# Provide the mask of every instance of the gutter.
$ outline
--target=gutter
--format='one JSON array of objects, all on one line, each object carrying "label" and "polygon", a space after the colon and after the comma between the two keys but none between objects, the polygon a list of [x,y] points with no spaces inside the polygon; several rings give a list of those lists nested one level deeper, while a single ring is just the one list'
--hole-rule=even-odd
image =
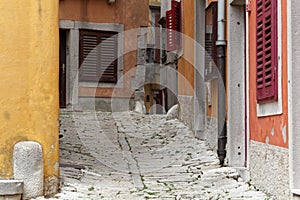
[{"label": "gutter", "polygon": [[217,48],[218,70],[219,70],[218,83],[218,146],[217,153],[219,158],[220,164],[220,165],[224,165],[224,161],[226,156],[227,130],[226,121],[226,105],[225,78],[226,80],[225,73],[225,49],[226,45],[225,34],[225,0],[218,0],[218,35],[216,44]]}]

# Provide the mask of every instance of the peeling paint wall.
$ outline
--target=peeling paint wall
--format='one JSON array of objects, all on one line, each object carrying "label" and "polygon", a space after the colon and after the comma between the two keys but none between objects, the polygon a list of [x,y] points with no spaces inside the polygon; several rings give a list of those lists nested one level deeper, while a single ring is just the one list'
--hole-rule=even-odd
[{"label": "peeling paint wall", "polygon": [[279,55],[282,66],[282,79],[278,79],[278,84],[282,84],[282,114],[280,114],[262,117],[258,117],[256,99],[256,43],[254,42],[256,39],[255,31],[256,23],[255,1],[252,1],[252,11],[249,15],[249,60],[250,64],[249,69],[249,84],[250,92],[249,90],[250,124],[250,139],[256,141],[260,142],[274,145],[282,147],[288,148],[288,112],[287,89],[288,91],[287,70],[287,7],[286,0],[281,0],[281,18],[282,26],[281,33],[282,41],[277,45],[281,45],[282,55]]},{"label": "peeling paint wall", "polygon": [[44,179],[52,178],[56,180],[49,185],[46,184],[45,189],[49,194],[57,191],[49,191],[47,187],[58,185],[58,178],[59,172],[57,166],[59,159],[58,128],[58,30],[58,1],[48,0],[30,0],[24,1],[13,0],[9,1],[0,1],[0,10],[1,15],[0,24],[2,30],[0,33],[0,69],[1,67],[0,79],[0,178],[13,178],[12,160],[14,144],[20,141],[35,141],[41,144],[43,149],[44,163]]},{"label": "peeling paint wall", "polygon": [[288,114],[288,80],[287,51],[287,45],[288,41],[287,36],[287,0],[279,0],[278,3],[278,42],[278,67],[278,72],[279,76],[278,80],[279,90],[279,100],[275,104],[279,105],[277,106],[266,109],[259,109],[261,108],[270,105],[270,103],[258,106],[256,102],[256,43],[252,41],[256,41],[256,1],[251,1],[252,11],[247,14],[249,18],[248,31],[249,36],[248,40],[249,48],[249,117],[250,141],[249,156],[251,179],[255,185],[275,196],[276,199],[289,199],[289,153]]}]

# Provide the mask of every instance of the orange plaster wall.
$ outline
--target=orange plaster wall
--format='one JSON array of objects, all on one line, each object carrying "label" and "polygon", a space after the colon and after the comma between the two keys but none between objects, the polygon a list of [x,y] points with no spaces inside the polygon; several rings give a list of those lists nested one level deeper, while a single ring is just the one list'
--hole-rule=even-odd
[{"label": "orange plaster wall", "polygon": [[[137,40],[133,40],[132,38],[137,38],[138,32],[137,28],[148,26],[149,14],[149,7],[148,0],[116,0],[116,3],[108,4],[106,0],[60,0],[59,14],[60,20],[69,20],[102,23],[111,23],[124,24],[125,33],[124,38],[124,51],[126,53],[123,57],[123,74],[126,74],[126,78],[124,88],[116,89],[116,93],[113,95],[121,95],[117,97],[131,97],[130,83],[131,75],[134,75],[136,63],[136,51],[131,51],[137,48]],[[79,96],[92,97],[111,97],[114,89],[112,88],[91,88],[79,87]]]},{"label": "orange plaster wall", "polygon": [[[278,45],[282,45],[282,55],[278,55],[282,57],[282,81],[278,80],[282,85],[283,107],[282,105],[283,113],[284,114],[266,117],[257,117],[256,102],[256,76],[255,78],[256,70],[256,42],[256,33],[255,29],[256,23],[256,15],[255,8],[256,4],[255,1],[252,1],[252,11],[249,15],[249,49],[250,67],[249,71],[250,75],[249,95],[250,111],[250,139],[256,141],[265,143],[268,136],[270,144],[278,146],[288,148],[288,105],[287,96],[288,86],[287,73],[288,75],[287,66],[287,4],[286,0],[282,0],[282,42]],[[285,144],[283,139],[282,130],[285,126],[286,130],[287,136]],[[271,132],[274,128],[274,136],[272,136]]]},{"label": "orange plaster wall", "polygon": [[108,4],[106,0],[60,0],[59,9],[59,15],[60,19],[67,20],[85,21],[89,22],[104,23],[117,23],[124,24],[126,30],[142,26],[147,26],[148,20],[148,0],[116,0],[116,2],[112,4]]},{"label": "orange plaster wall", "polygon": [[207,2],[208,5],[213,2],[217,2],[217,0],[208,0],[208,4]]},{"label": "orange plaster wall", "polygon": [[193,96],[194,94],[194,69],[193,65],[194,59],[194,39],[193,41],[194,35],[194,1],[182,1],[183,9],[183,14],[182,18],[183,20],[182,28],[183,36],[183,57],[179,59],[178,64],[178,94],[180,95],[184,95]]},{"label": "orange plaster wall", "polygon": [[218,80],[213,80],[212,79],[210,88],[211,96],[211,103],[209,106],[208,101],[208,97],[206,98],[207,104],[206,102],[207,108],[206,106],[207,112],[207,116],[213,117],[217,117],[218,115]]}]

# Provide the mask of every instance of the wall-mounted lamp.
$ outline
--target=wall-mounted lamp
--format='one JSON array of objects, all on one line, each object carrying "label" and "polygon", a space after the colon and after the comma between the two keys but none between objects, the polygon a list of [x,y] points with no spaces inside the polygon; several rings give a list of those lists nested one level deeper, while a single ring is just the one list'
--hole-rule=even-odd
[{"label": "wall-mounted lamp", "polygon": [[115,3],[116,0],[108,0],[106,1],[110,4]]}]

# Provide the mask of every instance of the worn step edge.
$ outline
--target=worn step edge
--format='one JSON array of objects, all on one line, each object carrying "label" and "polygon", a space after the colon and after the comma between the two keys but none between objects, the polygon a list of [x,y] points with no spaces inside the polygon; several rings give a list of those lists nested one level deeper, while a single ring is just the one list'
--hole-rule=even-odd
[{"label": "worn step edge", "polygon": [[0,180],[0,196],[9,195],[15,195],[22,194],[23,192],[23,181],[21,180]]}]

